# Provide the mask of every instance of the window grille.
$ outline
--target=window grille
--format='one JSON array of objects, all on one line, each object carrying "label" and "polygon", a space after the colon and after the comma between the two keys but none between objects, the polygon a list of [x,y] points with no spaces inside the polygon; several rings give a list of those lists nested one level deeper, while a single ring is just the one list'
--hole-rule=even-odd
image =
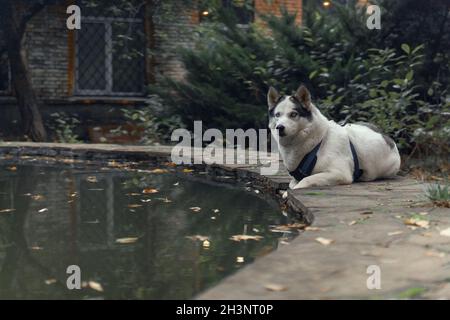
[{"label": "window grille", "polygon": [[143,19],[134,17],[112,17],[82,16],[81,30],[77,30],[76,37],[76,94],[81,95],[124,96],[131,96],[142,95],[145,90],[145,40]]}]

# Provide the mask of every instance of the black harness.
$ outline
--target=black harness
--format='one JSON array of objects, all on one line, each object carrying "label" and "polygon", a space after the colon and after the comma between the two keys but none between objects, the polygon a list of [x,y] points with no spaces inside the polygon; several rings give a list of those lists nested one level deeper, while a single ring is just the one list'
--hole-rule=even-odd
[{"label": "black harness", "polygon": [[[317,154],[320,148],[322,142],[314,147],[312,151],[305,155],[298,166],[294,171],[291,171],[288,173],[298,181],[300,181],[306,177],[311,175],[317,161]],[[352,142],[350,140],[350,146],[354,163],[353,182],[357,181],[361,176],[363,174],[363,170],[360,169],[359,162],[355,148]]]}]

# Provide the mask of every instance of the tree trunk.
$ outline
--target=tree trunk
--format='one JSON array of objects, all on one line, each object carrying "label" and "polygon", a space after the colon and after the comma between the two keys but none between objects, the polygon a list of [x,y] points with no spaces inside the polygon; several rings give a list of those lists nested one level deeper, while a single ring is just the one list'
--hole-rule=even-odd
[{"label": "tree trunk", "polygon": [[0,19],[3,27],[3,31],[6,39],[6,44],[9,62],[11,67],[12,83],[17,101],[21,117],[24,132],[28,137],[34,141],[46,141],[47,136],[38,106],[38,102],[32,86],[29,73],[21,53],[21,41],[23,35],[20,26],[20,15],[12,1],[0,1],[2,8],[0,11]]}]

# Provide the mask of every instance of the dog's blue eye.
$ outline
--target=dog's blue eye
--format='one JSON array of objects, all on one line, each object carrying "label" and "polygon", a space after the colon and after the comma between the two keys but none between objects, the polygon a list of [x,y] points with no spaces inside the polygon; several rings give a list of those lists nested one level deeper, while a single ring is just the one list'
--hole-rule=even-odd
[{"label": "dog's blue eye", "polygon": [[295,118],[298,114],[297,112],[291,112],[290,115],[291,118]]},{"label": "dog's blue eye", "polygon": [[280,113],[278,111],[275,115],[275,117],[278,117],[276,118],[280,117]]}]

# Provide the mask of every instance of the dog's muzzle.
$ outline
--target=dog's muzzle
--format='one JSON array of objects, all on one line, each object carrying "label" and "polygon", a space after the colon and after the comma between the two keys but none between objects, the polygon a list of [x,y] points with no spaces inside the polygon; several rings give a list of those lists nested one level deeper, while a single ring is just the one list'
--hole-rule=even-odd
[{"label": "dog's muzzle", "polygon": [[286,136],[285,129],[286,128],[282,125],[277,125],[276,128],[280,137],[282,137]]}]

